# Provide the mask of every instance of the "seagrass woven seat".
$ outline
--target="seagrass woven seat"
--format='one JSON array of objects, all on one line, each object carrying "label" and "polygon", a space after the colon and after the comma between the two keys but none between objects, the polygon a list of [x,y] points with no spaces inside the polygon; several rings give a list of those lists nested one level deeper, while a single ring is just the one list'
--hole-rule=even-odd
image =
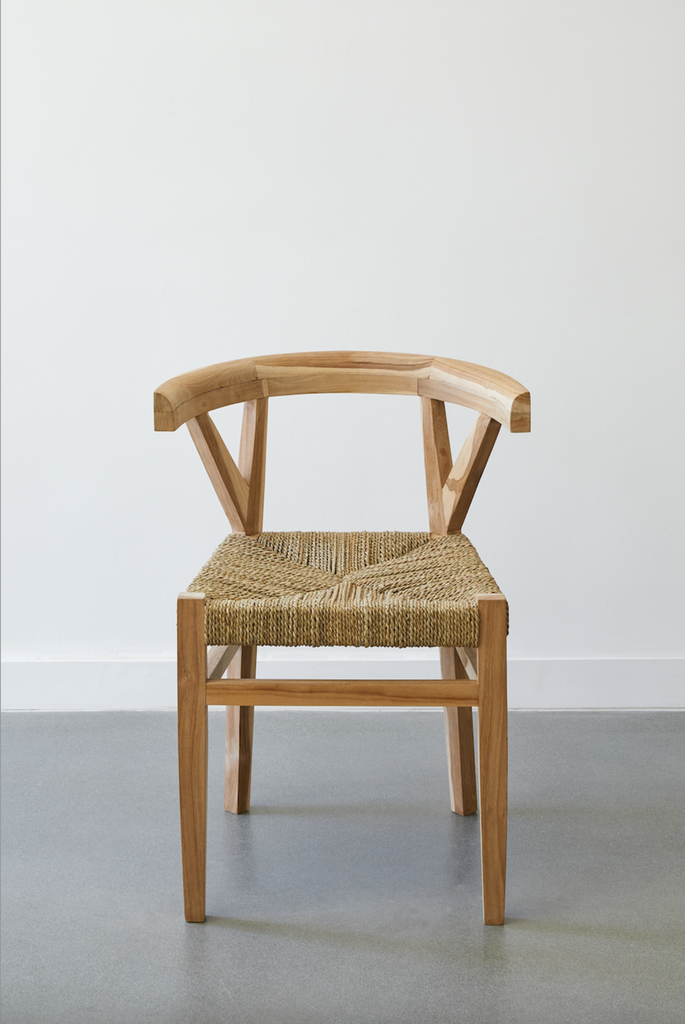
[{"label": "seagrass woven seat", "polygon": [[[462,816],[480,811],[484,923],[503,924],[505,900],[507,796],[506,652],[508,602],[461,528],[502,424],[515,434],[530,430],[530,397],[521,384],[500,372],[470,363],[433,356],[369,352],[316,352],[266,356],[220,363],[171,378],[155,392],[155,430],[174,431],[185,422],[233,531],[221,544],[178,600],[178,726],[180,802],[185,914],[188,922],[205,920],[207,795],[207,707],[226,705],[225,809],[236,814],[249,811],[254,706],[301,706],[444,707],[451,809]],[[361,393],[410,395],[421,404],[429,532],[264,532],[263,523],[268,401],[274,397],[315,393]],[[256,658],[258,646],[439,647],[441,680],[290,680],[256,678]],[[238,463],[230,455],[209,413],[234,403],[245,403]],[[444,402],[453,402],[479,413],[455,461],[452,457]],[[479,773],[476,777],[472,708],[478,707]]]},{"label": "seagrass woven seat", "polygon": [[205,641],[208,645],[404,647],[478,647],[478,595],[501,593],[469,540],[461,533],[432,539],[429,533],[353,533],[291,532],[287,533],[261,533],[253,537],[237,534],[228,536],[187,589],[205,594]]}]

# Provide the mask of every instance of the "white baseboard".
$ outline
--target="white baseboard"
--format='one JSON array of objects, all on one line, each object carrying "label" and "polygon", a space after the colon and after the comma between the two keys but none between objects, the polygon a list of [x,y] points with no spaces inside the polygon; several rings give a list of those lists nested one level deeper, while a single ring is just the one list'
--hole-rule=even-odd
[{"label": "white baseboard", "polygon": [[[509,660],[509,706],[513,709],[661,709],[685,707],[685,659]],[[3,662],[2,709],[9,710],[96,710],[171,708],[175,706],[175,663],[171,661],[116,660],[102,661],[8,661]],[[440,675],[437,661],[280,661],[263,659],[258,672],[264,678],[436,678]]]}]

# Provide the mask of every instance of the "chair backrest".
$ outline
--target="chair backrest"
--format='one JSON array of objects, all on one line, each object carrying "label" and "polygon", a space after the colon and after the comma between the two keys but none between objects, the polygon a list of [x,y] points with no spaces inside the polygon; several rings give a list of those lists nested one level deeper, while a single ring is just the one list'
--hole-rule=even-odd
[{"label": "chair backrest", "polygon": [[[520,383],[500,372],[468,362],[423,355],[345,351],[268,355],[219,363],[168,380],[154,392],[155,430],[172,431],[186,423],[234,532],[257,534],[262,528],[268,397],[320,393],[366,393],[416,395],[422,399],[424,448],[430,529],[436,535],[459,532],[502,424],[514,433],[530,431],[530,395]],[[238,466],[234,462],[208,413],[212,410],[240,402],[245,404]],[[474,410],[480,413],[454,464],[452,458],[444,403],[448,401]]]}]

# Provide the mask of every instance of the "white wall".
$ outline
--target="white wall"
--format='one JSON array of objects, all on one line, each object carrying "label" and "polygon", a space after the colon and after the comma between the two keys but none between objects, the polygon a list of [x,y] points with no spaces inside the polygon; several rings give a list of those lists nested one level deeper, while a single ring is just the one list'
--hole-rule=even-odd
[{"label": "white wall", "polygon": [[[174,599],[228,528],[186,433],[152,433],[152,389],[175,373],[210,362],[263,352],[350,347],[439,353],[496,366],[527,384],[533,395],[532,435],[502,435],[465,528],[512,602],[511,655],[526,660],[674,659],[683,657],[683,295],[685,5],[665,0],[448,1],[278,0],[4,0],[4,120],[4,645],[11,660],[164,659],[174,656]],[[426,528],[418,413],[414,399],[336,396],[272,401],[266,528]],[[224,416],[229,437],[238,429],[231,410]]]}]

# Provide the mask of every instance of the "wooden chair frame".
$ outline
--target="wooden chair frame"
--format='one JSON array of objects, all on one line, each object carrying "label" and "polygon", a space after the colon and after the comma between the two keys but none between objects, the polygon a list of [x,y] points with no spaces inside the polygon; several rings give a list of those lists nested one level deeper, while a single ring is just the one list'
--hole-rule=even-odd
[{"label": "wooden chair frame", "polygon": [[[477,810],[472,707],[478,707],[480,812],[484,922],[495,925],[504,923],[507,803],[506,599],[500,594],[479,596],[479,649],[441,648],[441,680],[256,680],[256,646],[206,648],[204,637],[205,595],[183,592],[178,598],[178,718],[180,797],[185,912],[187,921],[202,922],[205,918],[207,795],[207,706],[226,705],[225,809],[237,814],[249,810],[254,707],[262,705],[357,706],[444,706],[452,810],[465,816]],[[421,399],[430,534],[440,536],[459,532],[502,424],[514,433],[530,430],[530,396],[520,383],[494,370],[461,361],[418,355],[358,352],[323,352],[266,356],[217,364],[172,378],[155,391],[155,430],[172,431],[185,422],[234,532],[253,535],[262,531],[268,397],[282,395],[338,392],[418,395]],[[209,415],[211,410],[239,402],[245,402],[238,465],[233,460]],[[472,408],[479,415],[456,460],[452,460],[444,401]]]}]

